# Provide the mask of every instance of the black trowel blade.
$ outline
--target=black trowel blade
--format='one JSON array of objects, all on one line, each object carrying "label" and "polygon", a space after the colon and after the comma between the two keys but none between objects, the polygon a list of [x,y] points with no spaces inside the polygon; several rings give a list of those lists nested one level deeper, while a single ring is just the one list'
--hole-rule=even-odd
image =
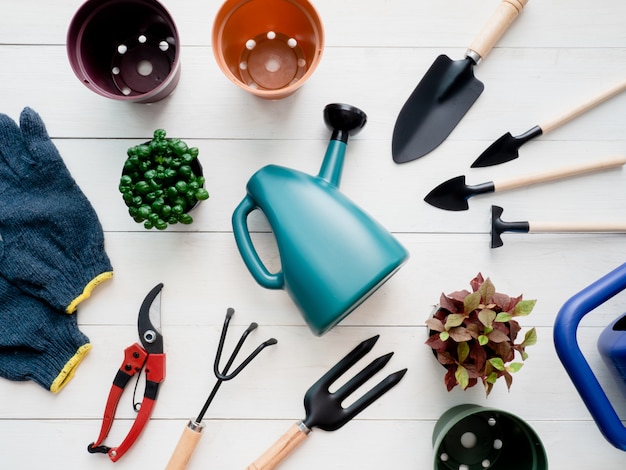
[{"label": "black trowel blade", "polygon": [[473,70],[474,62],[468,58],[454,61],[445,55],[440,55],[431,66],[404,105],[395,124],[392,141],[392,156],[395,163],[405,163],[424,156],[437,147],[445,140],[484,90],[484,84],[474,77]]}]

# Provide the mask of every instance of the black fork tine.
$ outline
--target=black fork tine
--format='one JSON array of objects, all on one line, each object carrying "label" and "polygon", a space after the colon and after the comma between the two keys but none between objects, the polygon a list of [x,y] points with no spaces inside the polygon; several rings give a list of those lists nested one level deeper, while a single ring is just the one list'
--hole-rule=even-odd
[{"label": "black fork tine", "polygon": [[358,389],[362,385],[387,364],[393,355],[393,351],[388,354],[381,356],[374,360],[354,377],[332,394],[340,401],[342,401]]},{"label": "black fork tine", "polygon": [[351,419],[370,405],[398,383],[403,377],[408,370],[405,368],[389,375],[355,402],[347,408],[343,409],[348,420]]},{"label": "black fork tine", "polygon": [[371,350],[379,339],[379,335],[375,335],[359,344],[325,374],[316,382],[316,385],[323,386],[327,389],[331,385],[351,367],[355,364]]}]

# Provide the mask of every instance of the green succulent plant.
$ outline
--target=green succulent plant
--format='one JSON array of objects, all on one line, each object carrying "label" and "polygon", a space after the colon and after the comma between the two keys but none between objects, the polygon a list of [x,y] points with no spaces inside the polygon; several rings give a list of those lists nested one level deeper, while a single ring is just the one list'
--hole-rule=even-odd
[{"label": "green succulent plant", "polygon": [[466,290],[456,291],[447,295],[441,293],[439,307],[426,322],[430,330],[430,335],[426,343],[435,352],[437,359],[447,370],[444,381],[449,392],[458,384],[464,390],[475,385],[481,381],[488,396],[499,377],[503,377],[509,390],[513,380],[512,374],[522,369],[523,362],[515,362],[516,352],[524,362],[528,356],[525,348],[536,343],[537,337],[535,327],[526,332],[523,341],[516,343],[521,327],[515,318],[530,315],[537,300],[523,300],[523,296],[513,297],[496,292],[494,284],[479,273],[470,283],[473,292]]},{"label": "green succulent plant", "polygon": [[200,201],[209,199],[209,192],[204,188],[205,180],[201,173],[201,167],[197,159],[199,151],[196,147],[188,147],[186,143],[180,139],[167,139],[164,129],[157,129],[153,135],[153,139],[148,142],[129,148],[120,181],[119,188],[130,215],[138,223],[142,223],[146,229],[155,228],[162,231],[169,225],[178,223],[191,224],[194,220],[187,212]]}]

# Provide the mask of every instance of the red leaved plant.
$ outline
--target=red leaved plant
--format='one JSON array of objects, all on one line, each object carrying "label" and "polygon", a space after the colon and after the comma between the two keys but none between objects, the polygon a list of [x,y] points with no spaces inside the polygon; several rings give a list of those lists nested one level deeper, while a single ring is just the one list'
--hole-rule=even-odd
[{"label": "red leaved plant", "polygon": [[472,293],[467,290],[457,291],[447,295],[441,294],[439,307],[432,317],[425,321],[430,330],[430,336],[426,343],[436,352],[437,360],[448,369],[444,379],[448,392],[458,384],[464,390],[482,381],[488,396],[498,378],[504,377],[509,390],[513,379],[511,374],[518,371],[524,364],[520,362],[514,362],[516,350],[524,361],[528,357],[525,348],[536,343],[537,337],[535,327],[528,331],[521,343],[515,343],[521,328],[519,324],[514,318],[529,315],[535,306],[536,300],[523,300],[522,296],[512,297],[496,292],[495,287],[489,278],[486,279],[480,273],[470,282]]}]

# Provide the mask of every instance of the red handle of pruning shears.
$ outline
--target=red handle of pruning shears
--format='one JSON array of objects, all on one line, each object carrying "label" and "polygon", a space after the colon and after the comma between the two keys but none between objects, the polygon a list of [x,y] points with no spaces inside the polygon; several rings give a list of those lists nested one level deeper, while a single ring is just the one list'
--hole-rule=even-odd
[{"label": "red handle of pruning shears", "polygon": [[[124,354],[124,361],[117,373],[107,400],[100,434],[97,440],[88,446],[88,452],[93,453],[106,453],[114,463],[124,455],[137,439],[151,415],[158,393],[159,386],[165,378],[165,354],[149,354],[137,343],[125,349]],[[146,383],[144,395],[138,414],[127,436],[118,447],[110,447],[101,445],[111,429],[118,404],[125,387],[135,374],[140,372],[145,367],[146,377]]]}]

